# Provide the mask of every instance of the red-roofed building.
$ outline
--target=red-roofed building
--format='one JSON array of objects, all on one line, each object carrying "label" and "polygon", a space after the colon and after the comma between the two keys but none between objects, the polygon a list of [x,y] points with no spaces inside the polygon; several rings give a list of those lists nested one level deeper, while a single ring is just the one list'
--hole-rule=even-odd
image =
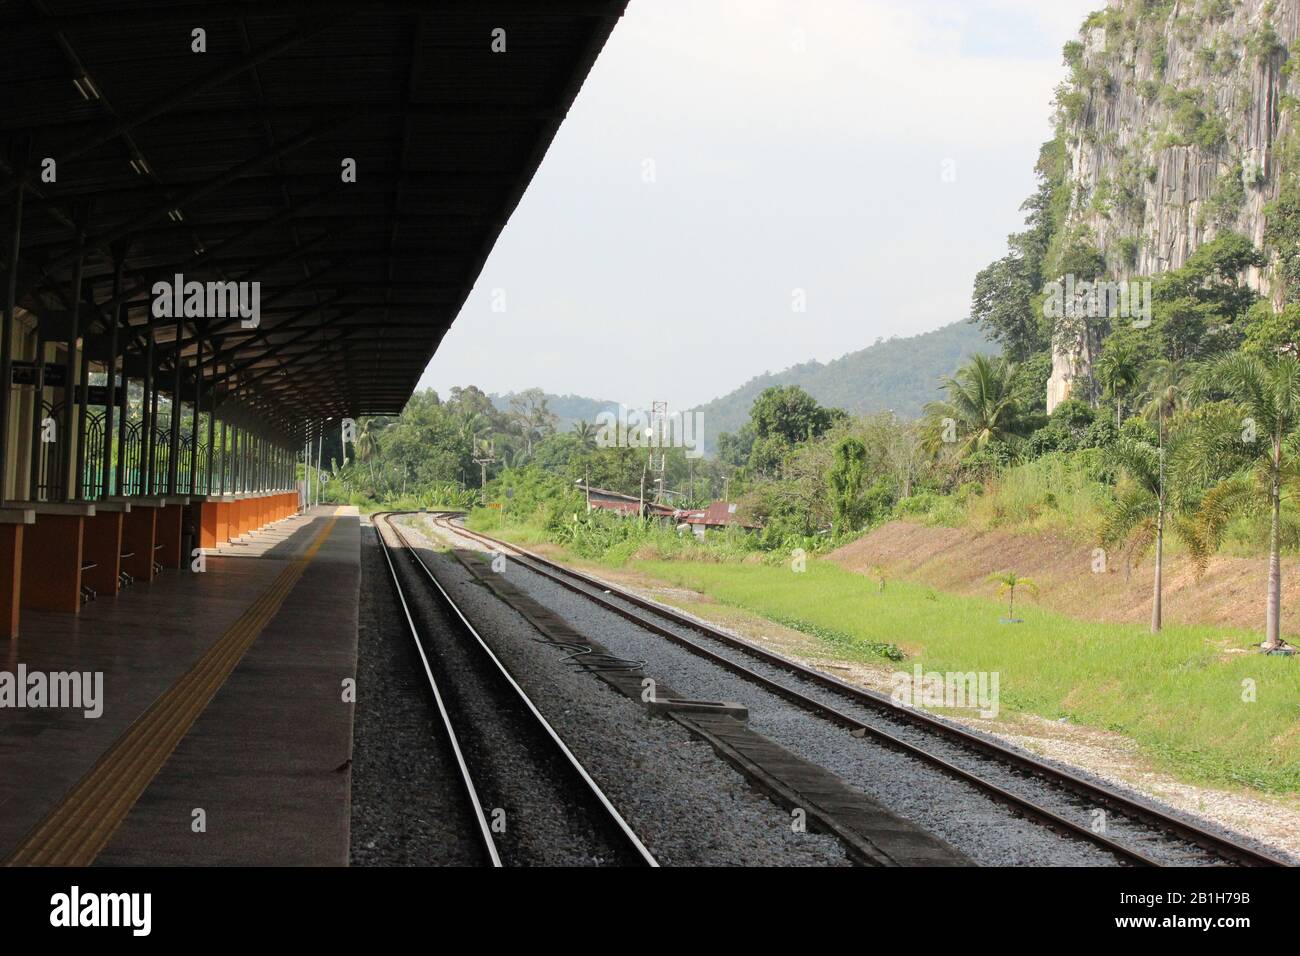
[{"label": "red-roofed building", "polygon": [[731,526],[741,527],[747,530],[758,530],[761,525],[743,520],[737,516],[738,507],[736,503],[718,500],[713,502],[705,509],[680,509],[674,514],[680,526],[690,526],[697,535],[702,535],[708,528],[723,528]]},{"label": "red-roofed building", "polygon": [[675,511],[670,507],[647,501],[643,503],[640,498],[603,489],[588,487],[579,483],[578,490],[586,495],[589,508],[615,512],[627,516],[634,517],[641,513],[648,517],[673,518]]}]

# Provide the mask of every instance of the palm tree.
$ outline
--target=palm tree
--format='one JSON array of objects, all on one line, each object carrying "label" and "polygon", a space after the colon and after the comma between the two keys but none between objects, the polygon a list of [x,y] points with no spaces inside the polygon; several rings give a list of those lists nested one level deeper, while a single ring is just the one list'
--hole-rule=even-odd
[{"label": "palm tree", "polygon": [[1154,546],[1155,558],[1151,623],[1151,633],[1160,632],[1162,625],[1163,545],[1166,526],[1170,524],[1195,558],[1202,553],[1203,547],[1191,520],[1171,514],[1165,449],[1140,440],[1121,439],[1110,452],[1130,480],[1118,489],[1117,498],[1106,514],[1101,537],[1104,548],[1127,542],[1130,560],[1138,559]]},{"label": "palm tree", "polygon": [[1221,357],[1204,371],[1204,386],[1229,393],[1242,407],[1244,428],[1238,437],[1256,454],[1247,469],[1218,483],[1204,495],[1197,518],[1199,532],[1209,547],[1220,542],[1228,522],[1234,514],[1267,511],[1269,519],[1269,566],[1266,597],[1266,636],[1263,648],[1268,653],[1284,646],[1280,633],[1281,595],[1280,545],[1281,529],[1281,503],[1284,497],[1291,497],[1300,482],[1300,438],[1293,433],[1300,424],[1300,360],[1288,355],[1263,358],[1236,353]]},{"label": "palm tree", "polygon": [[375,459],[379,452],[379,437],[385,426],[382,420],[374,417],[367,417],[361,423],[357,431],[355,445],[356,455],[359,461],[365,464],[370,477],[370,485],[373,490],[376,484]]},{"label": "palm tree", "polygon": [[575,435],[584,449],[590,449],[595,448],[595,442],[597,431],[596,426],[585,420],[579,420],[573,423],[572,429]]},{"label": "palm tree", "polygon": [[1187,399],[1186,366],[1181,360],[1162,358],[1152,364],[1153,371],[1147,382],[1145,395],[1147,402],[1143,410],[1144,417],[1157,425],[1158,442],[1160,447],[1165,446],[1166,424],[1176,411],[1184,405]]},{"label": "palm tree", "polygon": [[1020,409],[1011,387],[1011,366],[1003,359],[977,354],[953,376],[945,378],[942,387],[949,393],[946,401],[929,403],[925,409],[928,421],[927,442],[933,452],[953,439],[944,433],[947,429],[944,420],[950,420],[955,428],[956,451],[961,458],[984,448],[994,441],[1007,441],[1017,435],[1021,428]]},{"label": "palm tree", "polygon": [[1140,369],[1140,364],[1133,343],[1117,339],[1108,344],[1097,364],[1096,370],[1106,395],[1115,401],[1117,428],[1122,424],[1122,397],[1136,385]]},{"label": "palm tree", "polygon": [[1009,595],[1009,607],[1008,620],[1014,620],[1014,595],[1017,588],[1021,588],[1035,595],[1038,593],[1038,587],[1034,581],[1028,578],[1020,576],[1012,571],[991,575],[989,581],[998,584],[998,596]]}]

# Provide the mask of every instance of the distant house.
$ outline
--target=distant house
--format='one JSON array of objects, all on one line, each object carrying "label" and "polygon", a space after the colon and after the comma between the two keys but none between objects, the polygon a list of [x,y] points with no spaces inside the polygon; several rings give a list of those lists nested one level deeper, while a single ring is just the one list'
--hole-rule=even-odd
[{"label": "distant house", "polygon": [[704,509],[682,509],[677,511],[674,516],[677,521],[679,530],[690,529],[699,537],[703,536],[707,530],[735,526],[750,530],[760,530],[761,525],[743,520],[737,516],[737,503],[716,500]]},{"label": "distant house", "polygon": [[643,502],[640,498],[589,486],[578,483],[577,487],[579,491],[586,495],[589,508],[610,511],[626,516],[637,516],[639,512],[647,517],[670,519],[676,514],[673,508],[648,501]]},{"label": "distant house", "polygon": [[706,509],[676,509],[669,506],[648,501],[643,502],[638,497],[584,485],[579,481],[576,488],[587,497],[589,509],[609,511],[632,518],[640,513],[645,516],[673,522],[679,530],[691,530],[698,536],[703,536],[706,530],[735,526],[751,530],[758,530],[762,525],[744,521],[737,517],[737,504],[724,501],[714,501]]}]

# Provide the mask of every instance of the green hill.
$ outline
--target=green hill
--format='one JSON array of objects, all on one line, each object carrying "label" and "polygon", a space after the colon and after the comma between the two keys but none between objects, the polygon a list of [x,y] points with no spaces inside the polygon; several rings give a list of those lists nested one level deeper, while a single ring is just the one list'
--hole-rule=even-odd
[{"label": "green hill", "polygon": [[751,403],[763,390],[771,386],[798,385],[824,405],[842,408],[852,413],[867,413],[891,409],[902,418],[918,417],[925,403],[940,398],[939,383],[943,377],[954,372],[969,356],[977,352],[996,354],[998,350],[980,329],[963,320],[928,333],[904,338],[893,337],[825,364],[813,361],[793,366],[783,371],[759,375],[735,390],[697,408],[703,415],[707,449],[714,450],[719,433],[737,431],[748,419]]},{"label": "green hill", "polygon": [[[748,420],[751,402],[767,387],[792,384],[802,387],[824,405],[842,408],[852,413],[866,413],[890,409],[903,418],[918,417],[924,404],[939,397],[940,379],[954,372],[971,354],[980,351],[995,354],[998,350],[978,328],[963,320],[922,335],[878,341],[873,345],[824,364],[813,360],[776,373],[764,373],[729,393],[696,408],[704,415],[705,448],[712,454],[719,433],[736,431]],[[602,411],[617,412],[619,402],[547,393],[548,407],[559,417],[558,430],[567,432],[578,419],[594,422]],[[511,393],[488,396],[499,409],[507,409]]]},{"label": "green hill", "polygon": [[[569,431],[574,423],[580,420],[594,423],[601,412],[608,411],[617,414],[620,405],[617,401],[599,400],[571,394],[561,395],[546,393],[548,409],[558,416],[557,431]],[[488,396],[495,407],[502,411],[508,410],[510,399],[516,393],[510,392],[505,394],[493,393]]]}]

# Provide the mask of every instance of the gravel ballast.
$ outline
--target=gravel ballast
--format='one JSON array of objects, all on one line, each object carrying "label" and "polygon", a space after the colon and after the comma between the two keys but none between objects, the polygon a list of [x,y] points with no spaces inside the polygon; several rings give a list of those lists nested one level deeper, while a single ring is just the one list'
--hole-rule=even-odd
[{"label": "gravel ballast", "polygon": [[[541,642],[533,626],[474,580],[464,568],[443,554],[421,549],[421,554],[497,655],[662,865],[825,866],[849,865],[841,844],[832,837],[795,828],[790,813],[751,788],[743,777],[718,758],[709,747],[675,723],[649,716],[643,706],[564,662],[565,652]],[[582,841],[560,828],[549,834],[561,846],[558,851],[542,847],[544,831],[537,831],[537,854],[523,854],[520,862],[596,863],[570,851]],[[509,787],[529,786],[528,778],[504,775],[484,786],[495,793],[510,793]],[[366,577],[366,592],[392,602],[387,579]],[[405,728],[406,742],[390,740],[393,748],[429,746],[427,740]],[[372,527],[362,529],[367,549],[381,560]],[[436,813],[441,796],[427,800],[429,813]],[[353,813],[369,814],[374,809],[365,807]],[[448,628],[437,640],[454,636]],[[363,676],[367,646],[363,639]],[[359,748],[366,746],[358,729]]]},{"label": "gravel ballast", "polygon": [[479,865],[484,859],[473,837],[473,816],[469,813],[451,753],[444,743],[443,730],[429,696],[406,622],[393,596],[387,566],[369,525],[364,523],[361,536],[362,587],[360,591],[358,677],[352,762],[351,865]]},{"label": "gravel ballast", "polygon": [[[750,725],[800,756],[827,768],[893,812],[931,832],[982,865],[1117,865],[1115,855],[1079,840],[1064,837],[1020,817],[970,785],[941,774],[915,758],[849,735],[846,731],[797,708],[774,695],[588,601],[508,560],[505,571],[511,583],[564,616],[576,630],[596,636],[612,654],[646,660],[645,673],[673,686],[680,693],[708,700],[734,700],[749,706]],[[444,534],[420,521],[439,542]],[[446,543],[462,548],[469,543],[457,537]]]}]

